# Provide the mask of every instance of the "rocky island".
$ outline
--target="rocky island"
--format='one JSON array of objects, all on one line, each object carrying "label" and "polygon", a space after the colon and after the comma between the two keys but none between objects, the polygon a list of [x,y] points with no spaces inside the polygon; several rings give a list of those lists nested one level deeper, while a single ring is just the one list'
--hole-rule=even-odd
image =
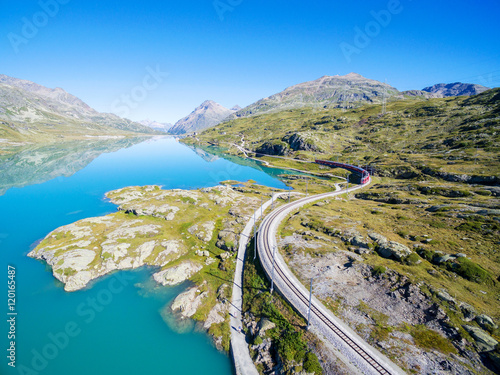
[{"label": "rocky island", "polygon": [[[170,308],[182,318],[194,318],[204,322],[205,329],[224,322],[227,314],[226,299],[230,297],[230,288],[221,280],[231,280],[234,260],[233,250],[237,249],[239,233],[251,214],[261,204],[256,189],[246,186],[234,187],[224,185],[198,190],[164,190],[157,186],[129,187],[109,192],[105,196],[118,206],[118,212],[101,217],[88,218],[59,228],[50,233],[28,256],[44,261],[52,267],[53,276],[63,283],[66,291],[70,292],[86,288],[93,280],[116,271],[147,266],[157,267],[152,277],[159,285],[174,285],[190,280],[197,284],[179,295]],[[218,326],[216,342],[221,349],[228,346],[228,336],[222,337],[228,329]]]}]

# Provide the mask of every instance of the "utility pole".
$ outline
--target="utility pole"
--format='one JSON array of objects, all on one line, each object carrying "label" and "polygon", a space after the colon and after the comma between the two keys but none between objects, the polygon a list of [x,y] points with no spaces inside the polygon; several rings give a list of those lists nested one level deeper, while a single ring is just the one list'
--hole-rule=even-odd
[{"label": "utility pole", "polygon": [[256,246],[257,241],[256,232],[256,226],[255,215],[255,211],[253,215],[254,219],[254,224],[253,222],[254,226],[253,228],[254,230],[254,255],[253,259],[255,262],[256,256],[256,248],[257,244]]},{"label": "utility pole", "polygon": [[311,276],[310,283],[310,289],[309,302],[308,311],[307,326],[306,330],[309,330],[310,324],[310,317],[311,309],[312,291],[313,283],[313,279]]},{"label": "utility pole", "polygon": [[347,108],[347,95],[348,87],[347,83],[344,87],[343,93],[343,97],[342,99],[343,101],[342,106],[343,112],[345,112]]},{"label": "utility pole", "polygon": [[255,261],[256,260],[257,246],[257,232],[255,228],[255,225],[254,228],[254,256],[253,260]]},{"label": "utility pole", "polygon": [[288,199],[288,203],[290,203],[290,192],[289,190]]},{"label": "utility pole", "polygon": [[306,196],[308,196],[308,178],[306,178]]},{"label": "utility pole", "polygon": [[383,95],[382,111],[382,115],[384,115],[386,112],[386,99],[387,89],[385,85],[384,84]]},{"label": "utility pole", "polygon": [[272,201],[272,210],[274,207],[274,189],[272,189],[271,199]]},{"label": "utility pole", "polygon": [[272,273],[270,293],[272,295],[274,287],[274,278],[275,260],[275,253],[276,247],[277,246],[273,245],[273,256],[272,269]]},{"label": "utility pole", "polygon": [[313,281],[314,279],[319,277],[323,275],[326,271],[330,269],[330,266],[326,266],[326,269],[324,268],[323,267],[320,273],[320,274],[310,278],[310,287],[309,304],[308,311],[307,326],[306,330],[309,330],[310,324],[311,307],[312,303],[312,297]]}]

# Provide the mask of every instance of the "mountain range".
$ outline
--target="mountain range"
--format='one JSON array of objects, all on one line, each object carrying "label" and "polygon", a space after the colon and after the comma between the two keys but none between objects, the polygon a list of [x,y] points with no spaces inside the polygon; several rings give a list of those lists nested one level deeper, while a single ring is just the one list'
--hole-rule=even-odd
[{"label": "mountain range", "polygon": [[65,134],[96,135],[124,133],[154,133],[153,129],[110,113],[99,113],[81,100],[60,88],[51,89],[29,81],[14,78],[4,75],[0,75],[0,138],[7,136],[19,139],[28,137],[35,138],[49,134],[57,137]]},{"label": "mountain range", "polygon": [[216,125],[224,121],[286,110],[306,107],[319,108],[342,108],[346,109],[358,107],[365,104],[379,104],[384,101],[406,99],[426,99],[441,98],[451,96],[476,95],[489,89],[481,85],[463,83],[439,84],[419,90],[401,91],[385,83],[366,78],[356,73],[350,73],[343,76],[324,76],[319,79],[298,84],[287,88],[283,91],[262,99],[244,108],[235,107],[229,110],[212,101],[207,101],[197,108],[188,116],[178,121],[169,131],[173,134],[182,134],[205,129]]},{"label": "mountain range", "polygon": [[456,82],[449,84],[441,83],[419,90],[400,91],[394,87],[382,82],[366,78],[355,72],[342,76],[324,76],[318,79],[291,86],[280,92],[259,100],[242,109],[239,105],[229,109],[211,100],[205,101],[187,116],[177,121],[175,125],[148,120],[136,122],[121,118],[113,114],[97,112],[81,100],[60,88],[51,89],[32,82],[0,75],[0,138],[16,139],[44,135],[59,136],[67,134],[93,135],[112,134],[127,132],[142,133],[166,132],[178,135],[201,131],[231,119],[249,117],[291,109],[306,108],[355,108],[365,104],[378,104],[386,101],[404,99],[418,99],[423,100],[453,96],[476,95],[489,89],[480,85]]},{"label": "mountain range", "polygon": [[399,94],[397,89],[387,84],[374,80],[368,79],[356,73],[350,73],[344,76],[324,76],[316,80],[302,83],[286,88],[285,90],[269,97],[264,98],[250,105],[235,113],[231,118],[246,117],[271,112],[304,107],[329,108],[338,108],[344,106],[351,107],[366,103],[382,103],[384,96],[389,97]]},{"label": "mountain range", "polygon": [[423,99],[440,98],[450,96],[475,95],[490,89],[480,85],[463,83],[439,84],[419,90],[400,91],[394,87],[382,82],[366,78],[356,73],[350,73],[343,76],[324,76],[319,79],[298,84],[287,88],[283,91],[260,100],[234,113],[229,119],[246,117],[285,110],[305,107],[320,108],[342,108],[346,109],[358,107],[365,104],[379,104],[386,100],[396,100],[408,98],[419,98]]}]

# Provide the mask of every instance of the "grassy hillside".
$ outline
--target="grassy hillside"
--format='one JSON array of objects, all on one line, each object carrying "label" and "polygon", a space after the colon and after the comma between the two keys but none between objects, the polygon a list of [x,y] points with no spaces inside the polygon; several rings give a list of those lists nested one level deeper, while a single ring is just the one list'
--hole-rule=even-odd
[{"label": "grassy hillside", "polygon": [[[229,153],[238,153],[237,148],[231,148],[232,142],[251,150],[255,150],[267,143],[281,146],[279,154],[306,160],[318,158],[349,161],[355,164],[373,166],[380,175],[398,177],[406,177],[441,173],[446,178],[446,174],[460,174],[498,177],[500,170],[499,156],[500,146],[498,130],[500,126],[500,89],[493,89],[476,96],[421,100],[407,100],[392,102],[387,105],[387,113],[381,115],[381,105],[371,105],[347,111],[336,109],[321,110],[309,108],[285,111],[226,122],[204,132],[196,138],[186,140],[186,143],[213,144],[229,148]],[[286,140],[295,134],[303,140],[301,148],[294,150]]]}]

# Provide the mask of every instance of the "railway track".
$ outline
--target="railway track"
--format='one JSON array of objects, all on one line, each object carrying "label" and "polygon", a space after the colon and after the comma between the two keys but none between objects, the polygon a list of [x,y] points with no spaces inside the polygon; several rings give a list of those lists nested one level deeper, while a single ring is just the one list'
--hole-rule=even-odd
[{"label": "railway track", "polygon": [[[298,280],[292,280],[289,276],[290,272],[284,263],[275,261],[273,266],[273,257],[272,248],[276,241],[276,237],[274,231],[287,214],[306,203],[359,189],[365,185],[359,185],[348,189],[316,195],[312,197],[307,197],[280,207],[276,209],[266,216],[259,229],[258,248],[259,257],[264,268],[269,278],[274,268],[274,283],[284,297],[305,317],[309,301],[306,288],[301,285],[297,285]],[[358,337],[355,338],[353,333],[349,332],[324,311],[326,309],[318,300],[311,302],[311,315],[321,322],[325,326],[342,342],[356,354],[367,366],[371,373],[389,375],[403,373],[398,367],[393,364],[389,364],[386,358],[380,359],[374,350],[367,349],[368,344],[364,343],[358,343],[363,340]],[[294,296],[287,295],[286,287]]]}]

